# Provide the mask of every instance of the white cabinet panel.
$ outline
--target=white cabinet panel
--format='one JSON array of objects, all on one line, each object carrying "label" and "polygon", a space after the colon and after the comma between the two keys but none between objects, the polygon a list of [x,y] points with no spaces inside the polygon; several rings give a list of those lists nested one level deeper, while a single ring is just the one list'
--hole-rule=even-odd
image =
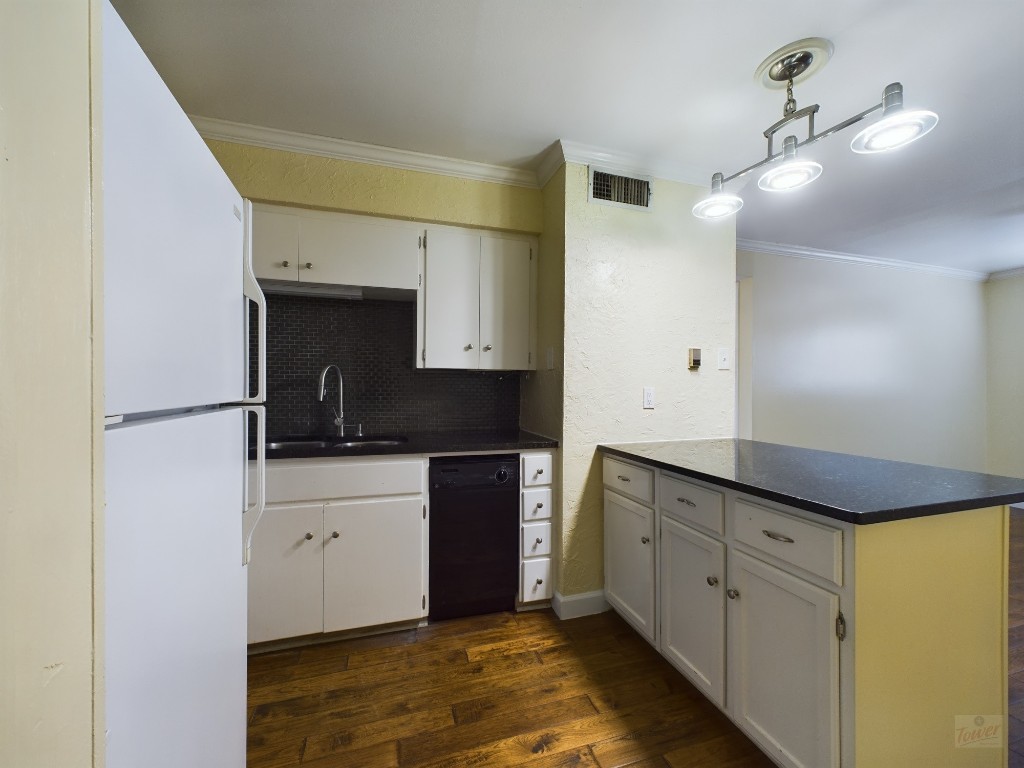
[{"label": "white cabinet panel", "polygon": [[659,500],[661,508],[679,519],[695,524],[719,535],[724,534],[724,520],[723,497],[721,493],[667,476],[661,475],[659,484],[660,492]]},{"label": "white cabinet panel", "polygon": [[421,498],[410,498],[329,503],[324,506],[324,628],[326,632],[414,619],[422,617],[425,592],[423,543],[425,523]]},{"label": "white cabinet panel", "polygon": [[550,488],[532,488],[523,491],[522,496],[523,507],[522,512],[523,522],[537,520],[550,519],[552,512],[552,493]]},{"label": "white cabinet panel", "polygon": [[738,500],[735,505],[735,536],[737,540],[786,562],[829,580],[837,585],[842,586],[842,530],[800,519]]},{"label": "white cabinet panel", "polygon": [[549,485],[553,482],[552,475],[552,454],[523,454],[522,459],[522,483],[524,487]]},{"label": "white cabinet panel", "polygon": [[311,213],[301,218],[298,279],[303,282],[323,283],[401,289],[417,289],[419,280],[418,259],[420,230],[408,225],[365,217]]},{"label": "white cabinet panel", "polygon": [[530,270],[531,248],[527,241],[481,236],[480,262],[479,335],[480,349],[479,368],[495,370],[527,369],[530,365]]},{"label": "white cabinet panel", "polygon": [[527,560],[522,563],[522,582],[520,586],[521,601],[525,603],[551,599],[553,593],[551,559],[546,556],[534,559]]},{"label": "white cabinet panel", "polygon": [[480,236],[449,230],[427,230],[428,244],[425,269],[425,366],[433,368],[453,368],[474,369],[479,367],[479,324]]},{"label": "white cabinet panel", "polygon": [[663,654],[712,700],[721,707],[725,705],[725,590],[726,586],[725,545],[667,517],[662,517],[660,546],[661,620],[660,646]]},{"label": "white cabinet panel", "polygon": [[551,526],[550,522],[524,524],[522,528],[522,554],[524,558],[546,555],[551,553]]},{"label": "white cabinet panel", "polygon": [[646,637],[653,641],[655,636],[654,533],[654,511],[610,491],[604,490],[605,588],[606,599],[614,607]]},{"label": "white cabinet panel", "polygon": [[254,272],[258,278],[276,280],[298,280],[299,258],[299,233],[300,219],[296,213],[275,210],[268,207],[253,205],[252,254]]},{"label": "white cabinet panel", "polygon": [[246,338],[243,287],[244,228],[242,199],[206,145],[113,10],[104,7],[102,87],[102,139],[105,410],[108,415],[149,412],[206,404],[240,401],[245,395]]},{"label": "white cabinet panel", "polygon": [[323,506],[318,504],[278,507],[271,507],[265,510],[253,535],[252,557],[249,566],[248,603],[248,642],[254,643],[314,633],[323,632]]},{"label": "white cabinet panel", "polygon": [[729,600],[730,672],[733,717],[765,751],[792,768],[834,768],[839,765],[839,644],[834,623],[838,610],[838,596],[735,550],[731,555],[729,585],[738,595]]},{"label": "white cabinet panel", "polygon": [[268,503],[335,499],[368,496],[422,494],[424,489],[423,460],[343,460],[334,461],[315,459],[302,463],[283,464],[269,461],[266,472],[266,490]]},{"label": "white cabinet panel", "polygon": [[603,478],[604,484],[623,494],[649,504],[653,504],[654,496],[654,471],[604,457],[603,462]]}]

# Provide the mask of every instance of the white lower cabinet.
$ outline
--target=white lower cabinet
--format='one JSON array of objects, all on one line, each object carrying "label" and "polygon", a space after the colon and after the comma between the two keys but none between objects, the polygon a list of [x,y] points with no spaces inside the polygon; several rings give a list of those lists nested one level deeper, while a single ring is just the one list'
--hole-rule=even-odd
[{"label": "white lower cabinet", "polygon": [[660,611],[661,619],[660,650],[664,656],[721,708],[725,705],[725,545],[664,515],[661,522],[660,565]]},{"label": "white lower cabinet", "polygon": [[423,490],[425,486],[425,460],[402,459],[384,460],[300,460],[276,463],[267,470],[267,496],[270,501],[253,535],[252,557],[248,567],[248,643],[253,643],[420,619],[426,615],[427,582],[426,561],[428,524]]},{"label": "white lower cabinet", "polygon": [[649,641],[655,642],[654,517],[653,510],[606,489],[604,493],[605,595],[608,602]]},{"label": "white lower cabinet", "polygon": [[552,542],[554,533],[552,523],[552,491],[554,454],[546,453],[525,453],[521,455],[520,497],[521,501],[520,572],[519,603],[524,604],[548,600],[553,596]]},{"label": "white lower cabinet", "polygon": [[329,503],[324,506],[323,621],[325,632],[390,623],[420,617],[425,595],[423,541],[425,524],[422,501],[416,498]]},{"label": "white lower cabinet", "polygon": [[729,569],[729,604],[730,664],[733,717],[765,751],[786,765],[802,768],[828,768],[839,764],[839,641],[834,627],[839,601],[838,596],[739,551],[732,552]]}]

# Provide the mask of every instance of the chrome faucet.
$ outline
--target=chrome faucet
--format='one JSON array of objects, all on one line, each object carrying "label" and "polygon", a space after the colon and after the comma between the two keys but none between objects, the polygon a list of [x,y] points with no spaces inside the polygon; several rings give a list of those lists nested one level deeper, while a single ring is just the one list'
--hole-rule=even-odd
[{"label": "chrome faucet", "polygon": [[318,400],[324,402],[325,392],[326,377],[330,369],[334,369],[338,375],[339,394],[338,407],[335,411],[336,418],[333,423],[338,427],[338,436],[344,436],[343,386],[343,381],[340,369],[337,365],[329,364],[323,368],[319,376],[318,395]]}]

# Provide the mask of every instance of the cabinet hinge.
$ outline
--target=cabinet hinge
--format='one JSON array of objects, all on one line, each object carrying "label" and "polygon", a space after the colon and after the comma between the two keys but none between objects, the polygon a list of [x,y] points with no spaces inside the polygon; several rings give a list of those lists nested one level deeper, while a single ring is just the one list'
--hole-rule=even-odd
[{"label": "cabinet hinge", "polygon": [[425,249],[427,245],[427,233],[423,233],[425,234],[422,237],[422,244]]},{"label": "cabinet hinge", "polygon": [[847,632],[846,622],[843,614],[840,610],[835,622],[836,632],[837,637],[841,641],[845,640]]},{"label": "cabinet hinge", "polygon": [[424,363],[425,361],[425,349],[424,347],[421,351],[421,359]]},{"label": "cabinet hinge", "polygon": [[425,609],[426,603],[426,599],[424,594],[422,597],[421,605],[422,609]]},{"label": "cabinet hinge", "polygon": [[419,236],[418,239],[418,248],[422,249],[423,245],[423,236]]},{"label": "cabinet hinge", "polygon": [[418,286],[421,287],[422,287],[422,274],[419,274],[418,279]]},{"label": "cabinet hinge", "polygon": [[422,510],[422,516],[425,521],[426,518],[426,507],[427,506],[423,505]]}]

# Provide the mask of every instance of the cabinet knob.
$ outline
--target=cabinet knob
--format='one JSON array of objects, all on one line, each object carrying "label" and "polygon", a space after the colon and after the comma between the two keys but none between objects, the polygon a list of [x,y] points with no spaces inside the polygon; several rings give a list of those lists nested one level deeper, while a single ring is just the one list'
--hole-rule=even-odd
[{"label": "cabinet knob", "polygon": [[472,343],[465,345],[464,350],[467,351],[471,350],[475,347],[474,346]]},{"label": "cabinet knob", "polygon": [[536,537],[535,543],[538,544],[538,545],[543,543],[543,539],[538,537],[537,539]]},{"label": "cabinet knob", "polygon": [[282,261],[281,266],[283,268],[289,268],[291,263],[287,260],[283,260],[285,261]]},{"label": "cabinet knob", "polygon": [[305,269],[309,270],[312,269],[312,265],[313,266],[311,262],[306,262],[304,266],[306,268]]},{"label": "cabinet knob", "polygon": [[306,541],[314,539],[313,538],[313,533],[309,532],[307,532],[304,537]]},{"label": "cabinet knob", "polygon": [[336,539],[340,537],[340,533],[337,531],[333,531],[331,535],[332,539]]},{"label": "cabinet knob", "polygon": [[734,600],[739,597],[739,592],[736,590],[731,588],[727,590],[727,594],[728,598]]},{"label": "cabinet knob", "polygon": [[543,579],[538,578],[536,581],[536,584],[539,585],[543,584]]},{"label": "cabinet knob", "polygon": [[545,473],[544,472],[543,468],[540,468],[536,470],[536,475],[542,475]]},{"label": "cabinet knob", "polygon": [[710,576],[705,580],[709,586],[714,587],[718,584],[719,580],[714,576]]},{"label": "cabinet knob", "polygon": [[494,348],[493,347],[490,343],[483,348],[483,351],[490,351]]},{"label": "cabinet knob", "polygon": [[641,537],[641,542],[646,545],[647,544],[650,542],[649,538],[645,536]]},{"label": "cabinet knob", "polygon": [[544,506],[545,505],[541,502],[538,502],[536,505],[537,510],[538,509],[542,509]]}]

